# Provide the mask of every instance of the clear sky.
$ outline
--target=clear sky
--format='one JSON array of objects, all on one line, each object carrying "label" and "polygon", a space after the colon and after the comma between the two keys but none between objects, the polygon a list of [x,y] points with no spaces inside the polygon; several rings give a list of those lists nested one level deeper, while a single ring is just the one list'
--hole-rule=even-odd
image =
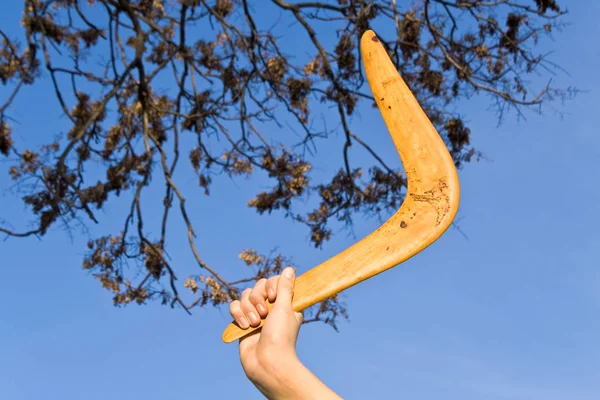
[{"label": "clear sky", "polygon": [[[469,239],[452,229],[429,249],[402,265],[344,292],[351,320],[340,324],[339,334],[324,325],[311,324],[301,330],[298,355],[316,374],[346,399],[547,400],[596,400],[600,398],[600,189],[600,139],[595,121],[600,106],[599,1],[570,2],[569,26],[555,38],[553,59],[569,72],[555,78],[555,84],[588,90],[564,105],[552,104],[565,114],[561,117],[548,107],[543,117],[528,112],[526,121],[507,120],[498,127],[495,115],[477,98],[457,105],[474,130],[473,143],[487,158],[460,171],[462,194],[458,223]],[[239,364],[236,345],[224,345],[219,336],[230,319],[225,309],[198,309],[192,315],[156,305],[115,309],[107,292],[80,268],[86,237],[77,233],[73,239],[57,228],[40,241],[34,238],[0,240],[0,398],[13,400],[36,399],[205,399],[262,398],[246,379]],[[192,217],[203,223],[197,244],[208,263],[224,270],[226,276],[239,277],[235,270],[245,268],[235,257],[245,246],[267,252],[277,245],[282,253],[293,256],[301,273],[345,248],[377,227],[378,221],[357,218],[355,238],[342,231],[322,250],[311,249],[306,230],[277,216],[259,217],[242,206],[261,183],[222,181],[209,197],[197,197]],[[11,114],[19,122],[18,141],[31,144],[65,126],[47,84],[21,96]],[[23,206],[8,192],[10,182],[3,174],[0,178],[0,216],[17,223],[27,216]],[[381,135],[382,148],[388,139],[378,114],[365,113],[353,120],[354,131]],[[0,13],[0,25],[11,33],[17,31],[21,2],[5,2]],[[171,247],[175,262],[189,251],[184,241]],[[110,205],[102,216],[107,227],[119,211]]]}]

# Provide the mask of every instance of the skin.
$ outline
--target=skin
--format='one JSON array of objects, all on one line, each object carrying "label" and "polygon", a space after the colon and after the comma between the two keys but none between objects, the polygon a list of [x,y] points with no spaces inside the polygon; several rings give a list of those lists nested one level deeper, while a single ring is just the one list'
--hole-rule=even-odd
[{"label": "skin", "polygon": [[[253,288],[248,288],[243,292],[240,300],[233,301],[230,305],[230,312],[234,320],[243,328],[257,326],[262,318],[266,320],[261,330],[255,332],[239,340],[240,361],[246,375],[262,394],[271,400],[300,400],[317,399],[330,400],[342,398],[329,388],[301,363],[296,354],[296,344],[299,330],[303,320],[303,313],[294,312],[292,304],[295,276],[295,269],[287,267],[281,275],[258,281]],[[274,304],[271,310],[267,309],[265,299]]]}]

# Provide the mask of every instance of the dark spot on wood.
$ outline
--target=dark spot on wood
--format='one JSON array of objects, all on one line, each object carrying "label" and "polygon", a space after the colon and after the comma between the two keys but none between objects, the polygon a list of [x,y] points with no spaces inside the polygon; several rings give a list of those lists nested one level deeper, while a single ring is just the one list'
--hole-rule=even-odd
[{"label": "dark spot on wood", "polygon": [[388,109],[391,109],[391,106],[388,106]]},{"label": "dark spot on wood", "polygon": [[402,228],[406,228],[407,226],[406,222],[404,221],[403,220],[400,224],[401,229]]},{"label": "dark spot on wood", "polygon": [[378,40],[377,36],[374,36],[370,39],[375,42],[379,42],[379,38]]},{"label": "dark spot on wood", "polygon": [[386,251],[388,251],[390,247],[388,246],[386,249]]},{"label": "dark spot on wood", "polygon": [[412,214],[414,215],[412,216],[416,216],[416,212]]},{"label": "dark spot on wood", "polygon": [[383,96],[380,100],[380,101],[384,101],[384,100]]}]

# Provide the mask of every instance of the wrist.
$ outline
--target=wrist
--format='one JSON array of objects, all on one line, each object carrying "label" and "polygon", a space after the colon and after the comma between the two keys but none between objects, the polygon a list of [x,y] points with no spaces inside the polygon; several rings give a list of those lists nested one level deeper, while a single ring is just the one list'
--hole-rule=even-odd
[{"label": "wrist", "polygon": [[302,393],[302,384],[307,382],[307,377],[310,373],[298,358],[290,358],[290,359],[280,362],[273,366],[273,372],[272,377],[276,383],[273,387],[277,389],[273,391],[272,396],[267,396],[272,400],[299,400],[305,398]]},{"label": "wrist", "polygon": [[295,354],[290,354],[290,355],[278,357],[277,361],[271,364],[269,369],[272,377],[277,382],[277,386],[286,391],[293,390],[298,374],[303,372],[304,366]]},{"label": "wrist", "polygon": [[268,399],[272,400],[291,399],[290,394],[294,393],[295,387],[294,377],[302,370],[303,366],[294,351],[290,353],[280,353],[275,356],[274,354],[259,358],[257,366],[246,372],[249,379]]},{"label": "wrist", "polygon": [[272,399],[281,400],[312,400],[316,398],[324,400],[340,400],[341,398],[316,377],[298,358],[290,364],[285,369],[281,369],[277,376],[279,380],[279,384],[280,392]]}]

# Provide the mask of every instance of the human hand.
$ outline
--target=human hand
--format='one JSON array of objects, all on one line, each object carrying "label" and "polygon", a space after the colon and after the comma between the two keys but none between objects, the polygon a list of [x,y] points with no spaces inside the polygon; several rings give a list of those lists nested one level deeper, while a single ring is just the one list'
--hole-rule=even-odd
[{"label": "human hand", "polygon": [[[298,368],[300,363],[296,354],[296,343],[299,330],[303,320],[303,313],[294,312],[292,305],[295,273],[293,268],[286,268],[281,275],[257,281],[254,287],[244,290],[240,300],[233,301],[230,305],[230,312],[235,321],[243,328],[259,326],[261,318],[266,318],[262,330],[253,332],[239,341],[240,358],[244,371],[253,384],[268,397],[276,395],[286,390],[283,386],[281,374]],[[266,299],[274,305],[269,312]]]},{"label": "human hand", "polygon": [[[229,307],[230,314],[240,326],[245,329],[251,326],[258,326],[261,318],[266,318],[262,330],[256,331],[240,339],[240,359],[247,377],[268,399],[287,400],[306,400],[310,399],[331,400],[341,399],[301,363],[296,354],[296,342],[303,319],[302,313],[294,312],[292,301],[294,294],[295,269],[287,267],[281,275],[259,280],[253,288],[244,290],[241,300],[233,301]],[[273,305],[270,311],[267,307],[267,298]]]}]

